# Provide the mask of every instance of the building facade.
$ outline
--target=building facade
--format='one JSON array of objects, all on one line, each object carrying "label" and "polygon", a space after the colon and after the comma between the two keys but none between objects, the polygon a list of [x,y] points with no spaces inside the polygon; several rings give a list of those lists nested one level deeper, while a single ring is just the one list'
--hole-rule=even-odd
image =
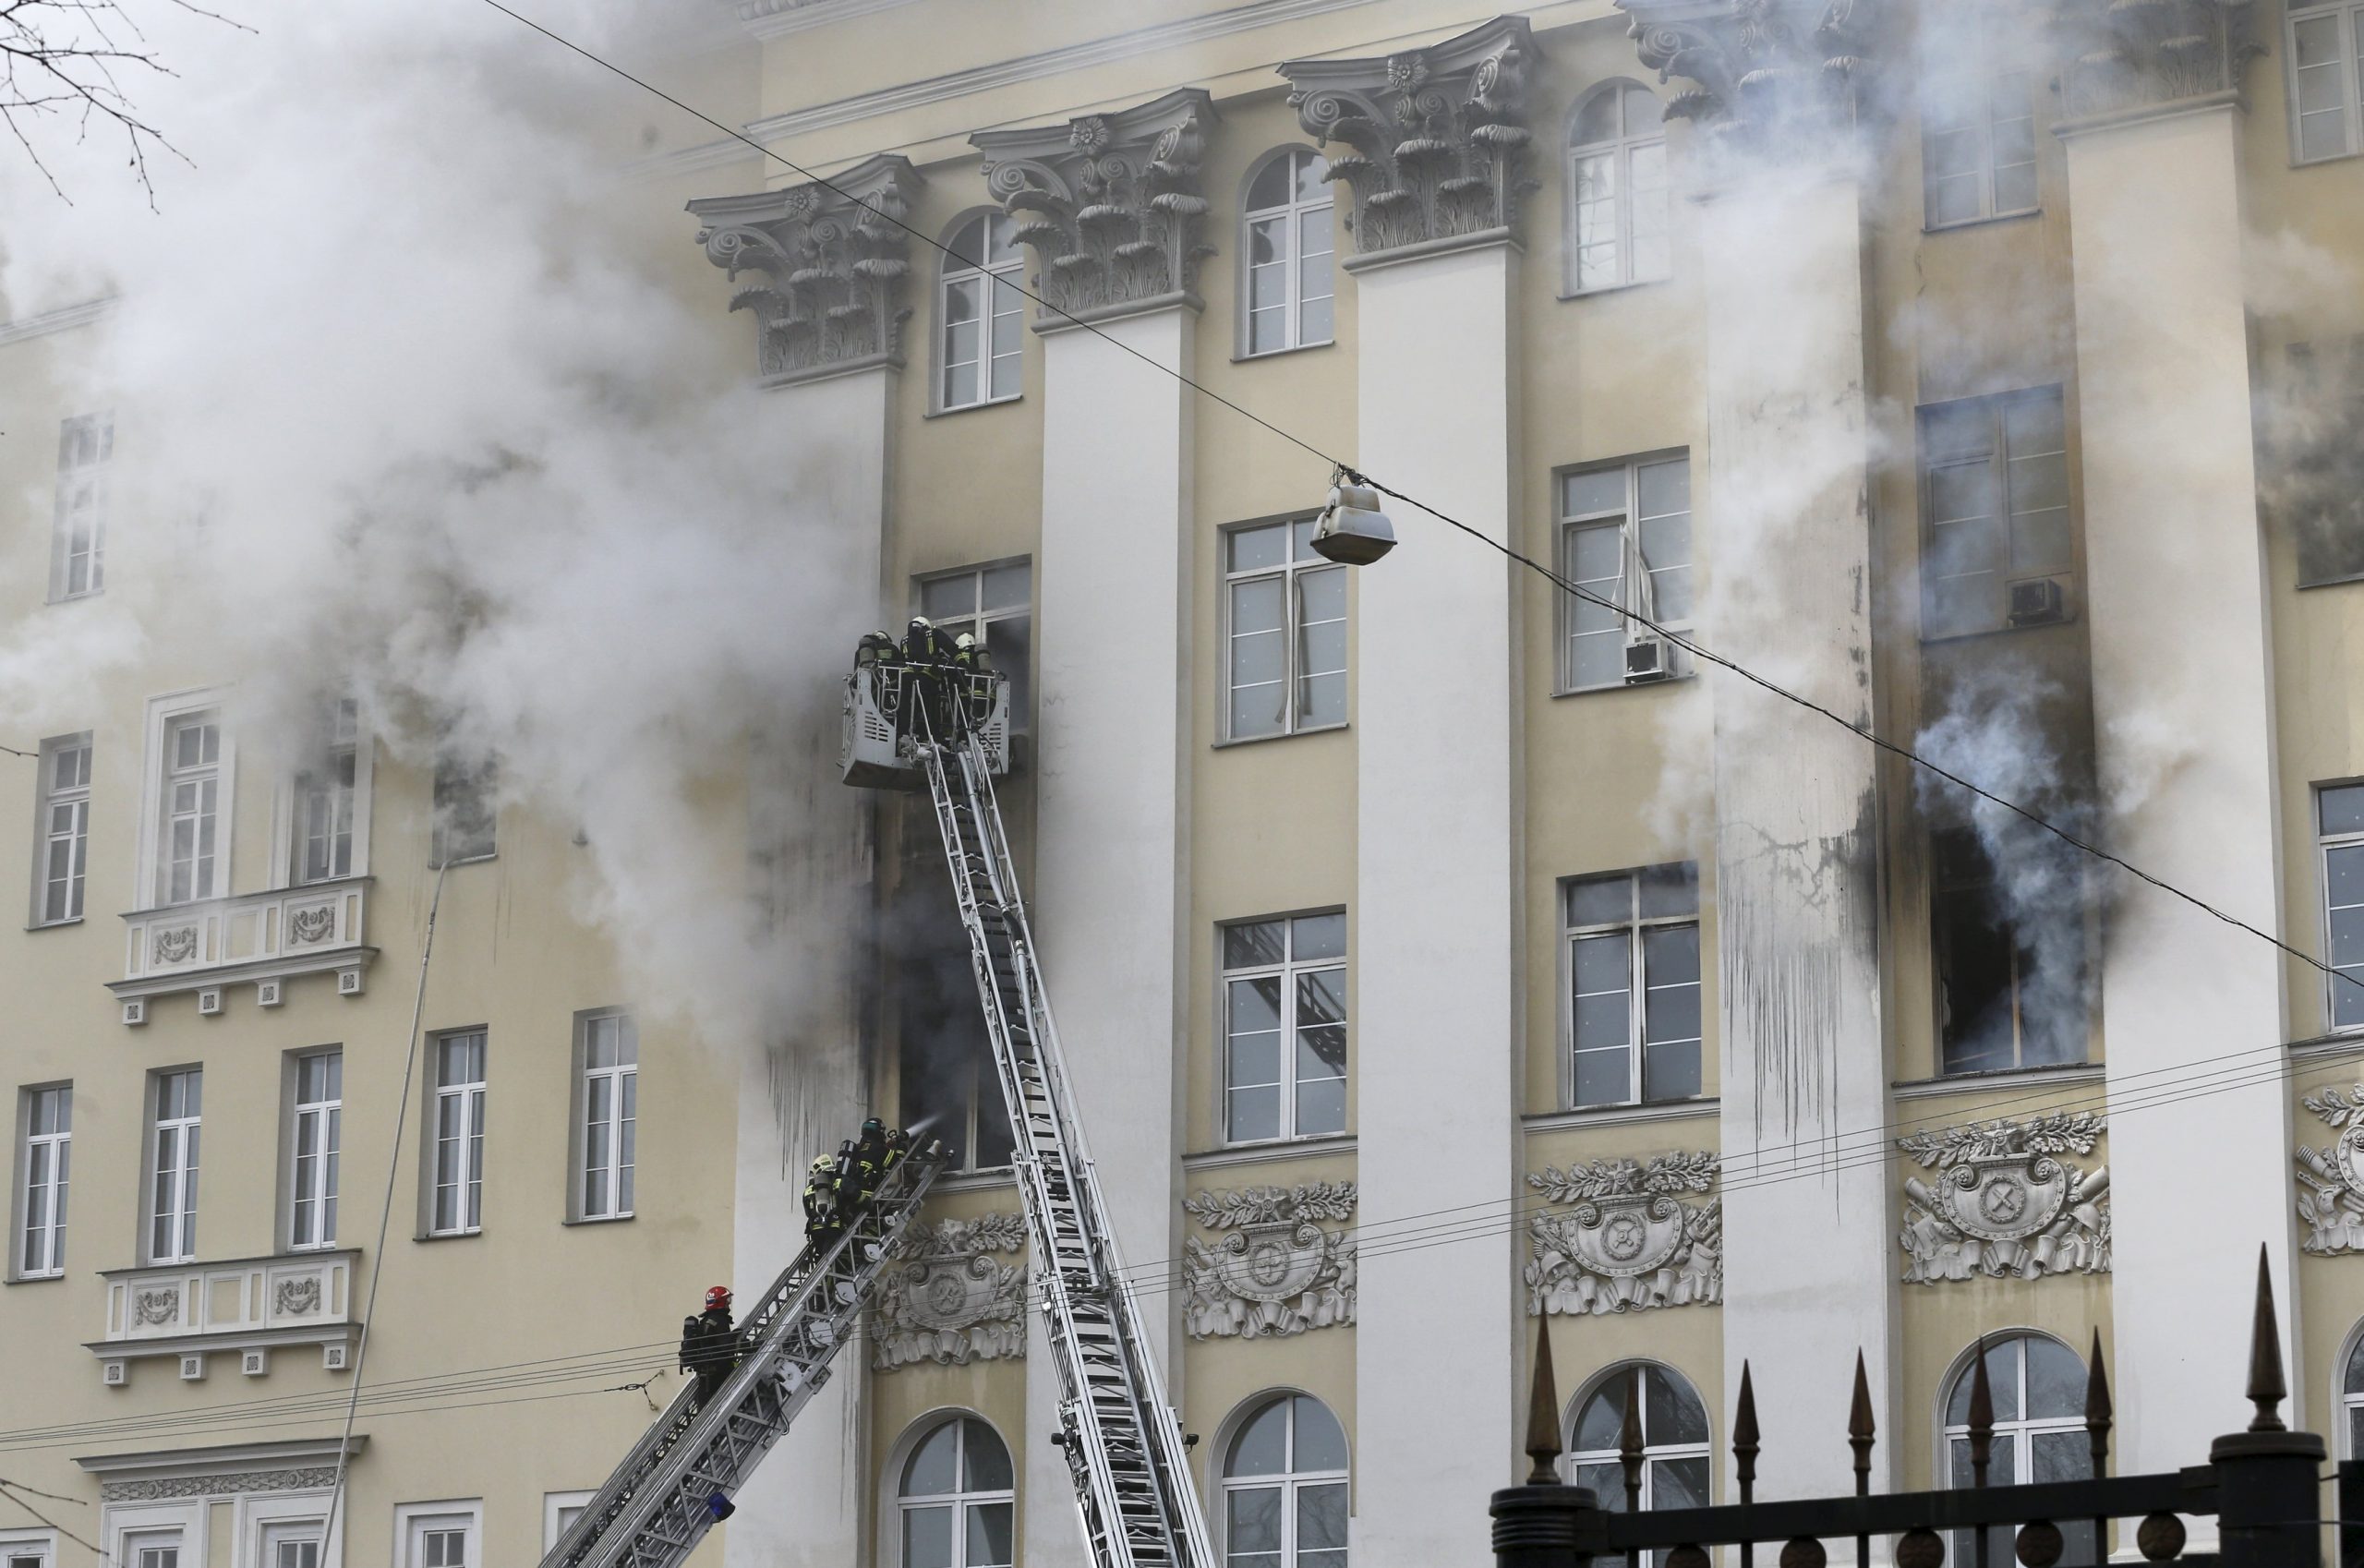
[{"label": "building facade", "polygon": [[[978,636],[1019,682],[1019,764],[1004,791],[1097,1165],[1232,1568],[1397,1568],[1476,1556],[1488,1492],[1514,1479],[1536,1320],[1560,1368],[1572,1472],[1613,1495],[1628,1370],[1642,1371],[1645,1506],[1726,1499],[1743,1367],[1767,1428],[1759,1496],[1839,1490],[1853,1358],[1867,1368],[1887,1488],[1965,1481],[1966,1373],[1982,1345],[1998,1393],[1998,1479],[2077,1474],[2085,1357],[2108,1361],[2125,1469],[2187,1465],[2237,1413],[2255,1248],[2279,1281],[2298,1419],[2345,1444],[2364,1395],[2364,748],[2350,719],[2364,599],[2356,439],[2364,387],[2364,13],[2346,0],[1932,6],[1583,0],[1504,13],[1413,0],[979,6],[950,0],[744,0],[696,105],[775,153],[690,127],[634,165],[620,199],[678,245],[671,277],[759,382],[782,463],[803,463],[850,567],[843,638],[918,612]],[[141,1564],[523,1562],[646,1416],[629,1397],[441,1412],[542,1357],[646,1361],[691,1275],[766,1280],[795,1227],[793,1172],[859,1106],[944,1133],[964,1152],[856,1347],[701,1562],[993,1568],[1082,1561],[1015,1188],[932,822],[906,802],[836,791],[827,729],[782,729],[762,763],[805,781],[795,864],[749,838],[771,908],[851,886],[869,912],[824,1052],[717,1051],[636,1008],[602,933],[564,916],[568,825],[468,808],[480,764],[394,762],[332,706],[313,752],[237,770],[229,668],[120,680],[15,771],[27,931],[0,944],[20,1019],[0,1042],[17,1103],[6,1335],[15,1469]],[[104,591],[108,411],[58,401],[100,307],[0,327],[2,427],[61,430],[54,466],[10,443],[9,615],[61,616]],[[1400,491],[1393,556],[1348,570],[1309,549],[1334,463]],[[320,1520],[360,1307],[386,1273],[341,1544],[270,1556]],[[388,1248],[373,1245],[435,864],[449,862]],[[91,1561],[65,1531],[8,1520],[0,1562]],[[465,1304],[558,1285],[567,1308],[488,1326]],[[200,1425],[234,1377],[255,1417]]]}]

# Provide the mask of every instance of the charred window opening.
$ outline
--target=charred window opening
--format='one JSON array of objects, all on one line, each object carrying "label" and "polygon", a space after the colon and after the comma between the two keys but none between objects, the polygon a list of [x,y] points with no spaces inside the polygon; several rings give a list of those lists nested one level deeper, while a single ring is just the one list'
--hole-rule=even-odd
[{"label": "charred window opening", "polygon": [[1935,875],[1932,911],[1937,991],[1941,1071],[1953,1074],[2076,1063],[2085,1060],[2088,1031],[2088,971],[2081,871],[2068,847],[2028,824],[2016,824],[1989,836],[1968,825],[1942,828],[1931,836]]},{"label": "charred window opening", "polygon": [[498,762],[488,754],[467,754],[447,747],[436,759],[432,786],[433,827],[430,865],[435,868],[490,858],[496,853]]},{"label": "charred window opening", "polygon": [[2342,343],[2290,344],[2287,390],[2265,419],[2272,476],[2268,485],[2269,508],[2295,537],[2298,585],[2314,586],[2364,579],[2364,335]]},{"label": "charred window opening", "polygon": [[921,862],[907,867],[893,923],[903,935],[894,944],[899,957],[891,980],[899,1055],[899,1121],[905,1128],[940,1137],[954,1152],[952,1168],[971,1171],[1004,1168],[1012,1164],[1013,1139],[961,929],[947,912],[950,899],[942,867]]},{"label": "charred window opening", "polygon": [[2074,551],[2062,389],[2051,387],[1929,405],[1921,409],[1923,640],[1926,641],[2060,621],[2069,618]]}]

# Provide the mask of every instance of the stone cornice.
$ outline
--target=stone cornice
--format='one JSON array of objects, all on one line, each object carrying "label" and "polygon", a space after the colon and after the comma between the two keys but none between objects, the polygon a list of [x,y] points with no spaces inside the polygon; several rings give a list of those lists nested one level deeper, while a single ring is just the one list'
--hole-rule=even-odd
[{"label": "stone cornice", "polygon": [[1279,66],[1304,129],[1327,146],[1345,144],[1330,157],[1330,179],[1345,184],[1353,195],[1350,225],[1362,256],[1498,228],[1516,233],[1524,196],[1535,186],[1525,174],[1532,137],[1525,125],[1526,66],[1538,56],[1529,24],[1523,17],[1502,17],[1439,43],[1382,57],[1291,60]]},{"label": "stone cornice", "polygon": [[2068,48],[2061,82],[2067,119],[2081,122],[2237,92],[2248,60],[2263,52],[2253,39],[2255,0],[2148,0],[2141,5],[2110,0],[2065,0],[2059,24]]},{"label": "stone cornice", "polygon": [[759,374],[770,384],[829,376],[858,363],[899,363],[901,324],[912,312],[907,301],[909,235],[901,226],[923,179],[900,154],[879,154],[828,180],[737,196],[695,199],[687,208],[703,223],[697,236],[711,261],[735,281],[742,271],[761,271],[767,281],[735,292],[729,308],[750,310],[759,324]]},{"label": "stone cornice", "polygon": [[910,4],[912,0],[731,0],[732,6],[745,30],[758,40],[768,41]]},{"label": "stone cornice", "polygon": [[1206,135],[1216,118],[1210,95],[1201,89],[1185,88],[1122,112],[1079,116],[1063,125],[981,131],[970,139],[982,154],[988,189],[1017,223],[1016,237],[1036,254],[1036,290],[1055,309],[1084,315],[1194,291],[1198,261],[1213,249],[1201,239],[1208,205],[1199,184]]},{"label": "stone cornice", "polygon": [[[252,1470],[296,1468],[335,1464],[341,1441],[333,1437],[284,1441],[259,1441],[206,1447],[76,1456],[75,1463],[88,1473],[116,1480],[159,1476],[185,1477],[232,1474]],[[343,1447],[348,1458],[358,1455],[369,1442],[368,1434],[355,1434]]]},{"label": "stone cornice", "polygon": [[1697,84],[1674,95],[1665,110],[1669,118],[1689,118],[1718,141],[1751,154],[1784,159],[1844,151],[1860,110],[1859,78],[1876,54],[1876,26],[1886,8],[1884,0],[1615,0],[1630,18],[1629,32],[1642,65],[1656,71],[1661,83],[1678,76]]}]

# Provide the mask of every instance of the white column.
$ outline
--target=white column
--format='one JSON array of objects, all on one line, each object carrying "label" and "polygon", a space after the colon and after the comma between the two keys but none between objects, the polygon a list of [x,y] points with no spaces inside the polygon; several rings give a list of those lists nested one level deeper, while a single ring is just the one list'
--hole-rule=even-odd
[{"label": "white column", "polygon": [[[1715,887],[1721,993],[1721,1141],[1725,1187],[1725,1418],[1746,1361],[1761,1411],[1779,1413],[1783,1431],[1844,1434],[1855,1354],[1863,1351],[1872,1389],[1888,1391],[1898,1257],[1885,1163],[1861,1157],[1880,1148],[1887,1100],[1878,977],[1875,753],[1858,735],[1751,685],[1706,671],[1714,687]],[[1704,502],[1709,536],[1703,641],[1862,725],[1872,716],[1864,358],[1858,191],[1850,177],[1775,166],[1741,174],[1704,203],[1702,249],[1706,275],[1709,447]],[[1827,1492],[1830,1447],[1814,1441],[1770,1443],[1760,1460],[1760,1497]]]},{"label": "white column", "polygon": [[[1189,376],[1196,310],[1170,306],[1098,323],[1100,333],[1071,328],[1044,333],[1043,494],[1039,559],[1037,863],[1031,903],[1045,979],[1101,1187],[1125,1259],[1144,1265],[1179,1253],[1177,1081],[1187,1021],[1188,790],[1187,785],[1193,393],[1158,366]],[[1069,1568],[1087,1560],[1064,1454],[1047,1440],[1057,1428],[1058,1382],[1038,1321],[1030,1337],[1022,1554],[1032,1568]],[[1179,1297],[1167,1291],[1141,1298],[1141,1313],[1174,1388],[1170,1349]]]},{"label": "white column", "polygon": [[[2133,863],[2271,933],[2281,931],[2270,636],[2253,464],[2239,218],[2240,112],[2229,94],[2067,127],[2092,669],[2105,842]],[[2255,1247],[2265,1242],[2284,1312],[2294,1312],[2287,1089],[2254,1080],[2176,1104],[2153,1104],[2112,1118],[2116,1366],[2122,1468],[2153,1471],[2195,1462],[2213,1436],[2241,1427]],[[2265,1066],[2287,1037],[2282,962],[2271,947],[2156,891],[2115,879],[2100,981],[2113,1101],[2231,1052]],[[2286,1317],[2284,1345],[2301,1343]]]},{"label": "white column", "polygon": [[[868,874],[864,797],[838,779],[838,692],[834,684],[797,697],[760,766],[777,772],[751,791],[753,838],[774,854],[768,897],[799,938],[814,938],[808,959],[816,994],[798,1000],[794,1039],[768,1039],[762,1053],[732,1042],[744,1062],[739,1104],[732,1287],[745,1301],[767,1286],[803,1242],[801,1192],[808,1162],[852,1132],[864,1113],[859,1009],[850,936]],[[835,643],[848,651],[876,619],[895,370],[878,366],[763,393],[793,501],[809,522],[827,522],[833,579],[846,583]],[[766,1463],[760,1481],[742,1491],[725,1532],[730,1568],[845,1568],[861,1561],[866,1531],[866,1428],[862,1346],[840,1352],[831,1376]]]},{"label": "white column", "polygon": [[[1357,573],[1356,734],[1359,832],[1353,929],[1360,1212],[1373,1218],[1455,1210],[1494,1213],[1518,1185],[1514,1070],[1522,1040],[1515,973],[1522,816],[1517,733],[1519,597],[1509,561],[1415,509],[1392,504],[1402,543],[1390,559]],[[1356,1554],[1363,1568],[1420,1568],[1468,1559],[1491,1491],[1511,1478],[1515,1444],[1514,1280],[1520,1235],[1486,1234],[1438,1249],[1364,1256],[1357,1322]],[[1520,251],[1497,233],[1485,244],[1357,265],[1358,454],[1377,475],[1497,540],[1510,541],[1516,493],[1512,353]]]}]

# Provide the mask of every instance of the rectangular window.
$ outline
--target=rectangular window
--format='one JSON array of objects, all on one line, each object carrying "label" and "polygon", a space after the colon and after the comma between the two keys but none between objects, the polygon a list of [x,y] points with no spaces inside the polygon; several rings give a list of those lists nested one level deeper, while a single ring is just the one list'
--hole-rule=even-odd
[{"label": "rectangular window", "polygon": [[1689,862],[1571,881],[1563,886],[1572,1060],[1571,1104],[1579,1106],[1656,1102],[1697,1096],[1702,1091],[1701,961],[1696,866]]},{"label": "rectangular window", "polygon": [[430,865],[437,867],[490,858],[496,853],[497,765],[489,755],[469,760],[447,753],[437,758],[433,781],[433,829]]},{"label": "rectangular window", "polygon": [[315,764],[298,776],[295,785],[296,826],[296,882],[313,883],[342,878],[353,874],[357,747],[357,707],[349,698],[336,704],[320,742]]},{"label": "rectangular window", "polygon": [[71,1148],[72,1087],[67,1085],[25,1091],[20,1113],[25,1132],[19,1162],[19,1212],[21,1231],[16,1260],[18,1278],[54,1277],[64,1273]]},{"label": "rectangular window", "polygon": [[2329,983],[2329,1019],[2332,1030],[2364,1027],[2364,783],[2322,786],[2316,791],[2326,941],[2330,963],[2339,975]]},{"label": "rectangular window", "polygon": [[2359,115],[2359,102],[2364,102],[2364,75],[2359,74],[2359,39],[2364,37],[2364,6],[2349,3],[2310,5],[2294,0],[2286,14],[2285,57],[2288,78],[2293,162],[2306,163],[2350,155],[2364,148],[2364,115]]},{"label": "rectangular window", "polygon": [[260,1534],[261,1551],[259,1568],[321,1568],[320,1540],[321,1524],[313,1522],[266,1523]]},{"label": "rectangular window", "polygon": [[621,1013],[581,1016],[577,1022],[581,1083],[579,1216],[585,1219],[624,1218],[633,1213],[636,1131],[637,1040],[633,1019]]},{"label": "rectangular window", "polygon": [[34,924],[46,924],[75,921],[83,916],[92,753],[91,737],[86,733],[43,741],[39,754],[40,792]]},{"label": "rectangular window", "polygon": [[481,1030],[439,1036],[432,1126],[433,1152],[430,1233],[436,1235],[475,1234],[481,1229],[484,1123],[486,1092],[487,1034]]},{"label": "rectangular window", "polygon": [[2288,378],[2270,435],[2261,445],[2261,463],[2271,464],[2272,479],[2260,487],[2274,515],[2295,537],[2298,583],[2300,587],[2364,580],[2364,447],[2355,437],[2364,426],[2364,333],[2312,343],[2293,343],[2287,346]]},{"label": "rectangular window", "polygon": [[1951,1074],[2082,1062],[2087,1055],[2087,983],[2081,871],[2065,849],[2047,838],[2013,835],[2013,850],[2005,854],[1972,827],[1959,826],[1932,833],[1933,930],[1938,992],[1941,1071]]},{"label": "rectangular window", "polygon": [[1228,924],[1221,928],[1224,1000],[1224,1122],[1225,1141],[1236,1143],[1342,1133],[1346,1127],[1346,922],[1343,911]]},{"label": "rectangular window", "polygon": [[1923,637],[1931,640],[2062,620],[2073,554],[2062,393],[2058,386],[1924,406],[1920,411],[1923,510]]},{"label": "rectangular window", "polygon": [[1012,1165],[1013,1132],[970,971],[965,942],[923,912],[949,893],[941,854],[903,882],[891,912],[897,929],[919,934],[902,983],[896,988],[894,1003],[899,1055],[899,1102],[902,1126],[938,1135],[951,1151],[956,1168],[974,1171],[1005,1168]]},{"label": "rectangular window", "polygon": [[7,1568],[53,1568],[54,1541],[47,1539],[18,1539],[0,1544],[0,1564]]},{"label": "rectangular window", "polygon": [[181,1537],[178,1531],[146,1533],[125,1537],[126,1552],[118,1555],[117,1562],[127,1561],[131,1568],[182,1568]]},{"label": "rectangular window", "polygon": [[151,1077],[151,1200],[149,1207],[148,1263],[154,1264],[192,1261],[196,1257],[196,1220],[200,1151],[202,1069],[191,1068],[156,1073]]},{"label": "rectangular window", "polygon": [[480,1551],[480,1505],[435,1504],[397,1508],[397,1534],[401,1548],[400,1568],[484,1568]]},{"label": "rectangular window", "polygon": [[2031,73],[2006,57],[2012,45],[2006,31],[1966,18],[1955,25],[1941,25],[1926,48],[1921,96],[1921,137],[1924,194],[1924,225],[1933,229],[2037,211],[2038,204]]},{"label": "rectangular window", "polygon": [[1310,549],[1316,521],[1306,519],[1231,528],[1222,534],[1225,586],[1225,738],[1232,740],[1259,738],[1344,725],[1346,720],[1346,568],[1326,561]]},{"label": "rectangular window", "polygon": [[157,895],[160,905],[178,904],[219,896],[222,868],[217,848],[221,812],[221,731],[218,713],[209,710],[173,718],[165,729],[162,796],[163,815]]},{"label": "rectangular window", "polygon": [[96,414],[68,418],[62,425],[56,480],[51,585],[53,602],[100,593],[103,589],[108,466],[112,456],[112,414]]},{"label": "rectangular window", "polygon": [[947,637],[969,633],[990,653],[993,667],[1009,678],[1012,730],[1022,731],[1028,728],[1031,712],[1031,589],[1030,563],[1019,562],[970,569],[922,579],[917,586],[920,609]]},{"label": "rectangular window", "polygon": [[1632,461],[1562,474],[1560,478],[1561,570],[1564,577],[1594,597],[1561,595],[1561,692],[1622,687],[1627,681],[1629,646],[1637,631],[1612,605],[1636,610],[1663,625],[1686,628],[1692,620],[1692,510],[1687,454]]},{"label": "rectangular window", "polygon": [[308,1054],[296,1058],[293,1125],[289,1246],[296,1250],[335,1246],[341,1152],[342,1053],[334,1050]]}]

